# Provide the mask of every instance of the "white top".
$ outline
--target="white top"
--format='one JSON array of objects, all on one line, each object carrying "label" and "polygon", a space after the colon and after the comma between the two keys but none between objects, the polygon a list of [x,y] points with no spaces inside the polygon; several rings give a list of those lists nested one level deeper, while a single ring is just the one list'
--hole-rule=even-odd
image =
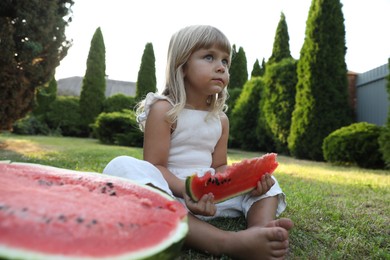
[{"label": "white top", "polygon": [[[189,109],[183,109],[178,116],[175,129],[171,135],[171,144],[168,161],[168,169],[179,178],[183,179],[191,175],[196,172],[201,175],[210,169],[212,162],[212,154],[216,145],[222,134],[222,127],[220,117],[211,115],[208,111],[204,111]],[[145,100],[145,112],[138,117],[138,121],[142,124],[146,119],[151,107],[156,101],[164,99],[170,101],[164,96],[158,95],[150,92]]]}]

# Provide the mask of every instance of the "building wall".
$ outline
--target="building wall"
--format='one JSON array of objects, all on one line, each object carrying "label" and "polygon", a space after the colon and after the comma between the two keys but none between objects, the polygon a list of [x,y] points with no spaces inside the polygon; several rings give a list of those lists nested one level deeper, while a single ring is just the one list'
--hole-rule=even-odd
[{"label": "building wall", "polygon": [[387,77],[389,73],[388,64],[383,65],[371,70],[364,73],[358,74],[356,84],[356,118],[358,122],[367,122],[375,124],[382,126],[386,124],[389,107],[389,98],[386,87],[387,83]]},{"label": "building wall", "polygon": [[[116,94],[123,94],[129,96],[135,96],[136,92],[136,82],[130,82],[106,79],[106,85],[105,96],[108,97],[112,96]],[[57,94],[65,96],[80,96],[82,85],[83,78],[76,76],[72,77],[58,80],[57,82],[58,86]]]}]

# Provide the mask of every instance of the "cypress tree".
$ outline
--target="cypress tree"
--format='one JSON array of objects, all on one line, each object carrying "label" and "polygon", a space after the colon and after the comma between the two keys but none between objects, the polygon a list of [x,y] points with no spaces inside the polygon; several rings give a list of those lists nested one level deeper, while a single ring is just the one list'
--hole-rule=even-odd
[{"label": "cypress tree", "polygon": [[102,31],[99,26],[96,30],[91,41],[89,53],[87,60],[87,66],[85,75],[83,80],[81,93],[80,96],[80,112],[84,127],[87,134],[90,132],[89,125],[94,123],[95,119],[102,111],[103,107],[103,103],[105,99],[106,79],[105,68],[106,70],[105,59],[105,48]]},{"label": "cypress tree", "polygon": [[261,66],[261,75],[265,75],[264,74],[266,70],[266,63],[264,58],[263,58]]},{"label": "cypress tree", "polygon": [[291,121],[291,116],[294,109],[297,79],[296,67],[297,69],[297,61],[292,58],[285,58],[279,62],[268,64],[264,77],[264,92],[262,100],[262,113],[264,117],[267,129],[275,143],[277,152],[282,153],[288,153],[287,139],[290,133]]},{"label": "cypress tree", "polygon": [[156,84],[157,84],[156,76],[155,61],[155,57],[152,43],[147,43],[144,50],[139,71],[136,86],[136,100],[139,101],[145,97],[147,93],[152,92],[156,92],[157,90]]},{"label": "cypress tree", "polygon": [[240,47],[237,53],[236,51],[236,47],[237,46],[233,45],[233,53],[236,53],[233,56],[230,68],[229,70],[230,76],[229,88],[232,89],[237,88],[242,89],[248,78],[247,61],[245,52],[243,48],[241,47]]},{"label": "cypress tree", "polygon": [[277,151],[281,153],[288,153],[287,140],[290,131],[291,121],[291,115],[294,108],[295,100],[295,86],[297,82],[296,69],[296,61],[291,56],[289,46],[289,37],[286,20],[283,12],[276,30],[272,54],[267,64],[267,68],[264,77],[264,90],[261,107],[262,113],[264,117],[265,127],[273,139],[276,146]]},{"label": "cypress tree", "polygon": [[23,118],[26,114],[32,110],[34,102],[36,88],[45,84],[50,81],[54,74],[55,69],[66,55],[67,51],[71,44],[66,38],[65,33],[65,28],[71,20],[70,12],[73,4],[73,0],[67,0],[55,1],[51,0],[29,1],[16,1],[4,0],[0,2],[0,122],[0,130],[9,130],[17,119]]},{"label": "cypress tree", "polygon": [[258,104],[260,100],[263,88],[263,80],[259,77],[254,77],[248,81],[244,86],[240,95],[237,100],[236,104],[231,114],[231,146],[249,150],[258,150],[264,148],[262,144],[258,142],[256,135],[257,118],[259,117],[259,108]]},{"label": "cypress tree", "polygon": [[271,63],[278,62],[285,58],[291,58],[291,56],[289,44],[289,38],[288,29],[286,21],[285,16],[282,12],[281,15],[280,20],[279,22],[276,31],[273,48],[272,54],[267,63]]},{"label": "cypress tree", "polygon": [[251,74],[251,78],[253,77],[262,76],[262,68],[261,68],[258,60],[257,58],[253,66],[253,68]]},{"label": "cypress tree", "polygon": [[312,0],[306,25],[305,40],[300,53],[300,58],[297,66],[298,82],[296,88],[297,91],[295,108],[293,113],[290,134],[288,140],[288,146],[292,155],[298,158],[305,158],[315,160],[323,160],[322,147],[323,139],[335,130],[343,126],[347,125],[352,121],[351,112],[348,106],[347,79],[347,72],[345,60],[345,52],[346,54],[344,20],[340,0]]}]

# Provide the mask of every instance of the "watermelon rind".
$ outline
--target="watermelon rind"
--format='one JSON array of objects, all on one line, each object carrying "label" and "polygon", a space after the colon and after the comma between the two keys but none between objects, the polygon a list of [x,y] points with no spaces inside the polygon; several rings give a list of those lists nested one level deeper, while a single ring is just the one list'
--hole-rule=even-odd
[{"label": "watermelon rind", "polygon": [[97,257],[85,257],[69,256],[48,254],[15,248],[10,248],[0,244],[0,259],[15,259],[42,260],[142,260],[153,259],[170,260],[178,256],[184,243],[184,239],[188,232],[188,228],[187,219],[185,218],[178,226],[172,235],[162,243],[152,248],[142,250],[126,254],[122,254],[117,256]]},{"label": "watermelon rind", "polygon": [[[188,218],[184,217],[174,230],[173,229],[168,238],[160,243],[149,248],[123,254],[103,257],[86,257],[67,255],[45,254],[45,253],[28,250],[21,248],[15,248],[0,244],[0,259],[16,259],[21,260],[25,259],[32,260],[126,260],[157,259],[166,260],[174,259],[180,252],[186,236],[188,232]],[[104,178],[124,180],[133,184],[140,185],[131,180],[120,177],[100,174],[93,172],[84,172],[78,171],[76,172],[84,174],[87,176],[92,176],[95,178]],[[50,166],[27,163],[4,161],[0,161],[0,164],[5,163],[17,164],[36,167],[37,166],[44,167],[53,172],[58,171],[63,169]],[[146,185],[142,185],[143,188],[148,189],[170,200],[176,200],[166,193],[158,189]],[[64,175],[68,174],[71,175],[71,173],[60,173]],[[70,172],[73,170],[68,170],[66,171]]]}]

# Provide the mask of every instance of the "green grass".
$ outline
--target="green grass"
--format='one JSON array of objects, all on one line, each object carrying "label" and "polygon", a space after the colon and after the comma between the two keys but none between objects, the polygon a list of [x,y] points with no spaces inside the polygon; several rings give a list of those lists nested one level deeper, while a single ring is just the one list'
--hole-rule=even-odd
[{"label": "green grass", "polygon": [[[328,163],[299,160],[279,155],[278,160],[280,165],[274,173],[287,196],[288,207],[281,217],[291,218],[295,223],[295,227],[290,233],[290,248],[289,259],[390,259],[390,171],[364,169],[353,167],[334,166]],[[126,147],[104,145],[93,139],[28,136],[20,136],[8,134],[0,134],[0,160],[6,160],[44,164],[76,170],[101,172],[106,164],[113,158],[119,155],[126,155],[142,158],[142,149]],[[232,230],[237,230],[245,228],[245,222],[243,218],[235,219],[219,219],[211,222],[221,228]],[[234,150],[229,150],[229,163],[261,155],[257,153]],[[215,257],[210,257],[195,251],[184,249],[180,259],[220,259]]]}]

